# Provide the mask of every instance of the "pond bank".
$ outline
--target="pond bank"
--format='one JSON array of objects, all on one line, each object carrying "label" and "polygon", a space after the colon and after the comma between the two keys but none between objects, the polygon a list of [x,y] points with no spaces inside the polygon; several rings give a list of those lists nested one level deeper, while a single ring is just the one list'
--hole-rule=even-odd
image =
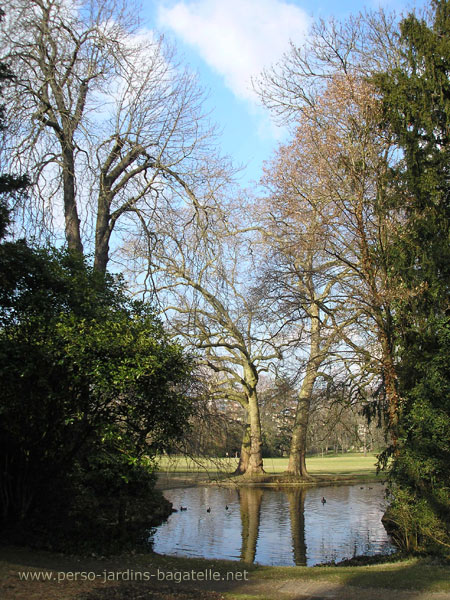
[{"label": "pond bank", "polygon": [[381,478],[374,475],[312,475],[307,478],[298,477],[288,474],[262,474],[264,475],[252,476],[232,476],[213,482],[209,483],[222,486],[238,486],[279,487],[301,487],[331,485],[352,485],[358,483],[363,483],[382,482]]},{"label": "pond bank", "polygon": [[159,490],[167,490],[179,487],[203,486],[207,485],[227,487],[243,487],[247,486],[266,487],[305,487],[329,485],[347,485],[383,482],[383,478],[374,474],[349,474],[341,475],[329,474],[313,475],[307,479],[298,478],[287,474],[265,474],[258,476],[237,476],[215,472],[203,473],[189,472],[159,473],[156,486]]},{"label": "pond bank", "polygon": [[[111,558],[104,558],[68,556],[13,547],[0,547],[0,597],[4,600],[121,600],[250,600],[327,598],[333,600],[450,600],[450,566],[436,565],[431,561],[414,559],[359,567],[263,567],[240,562],[178,558],[153,554],[129,555]],[[19,573],[49,573],[49,580],[30,580],[20,580]],[[129,580],[138,573],[148,573],[149,581]],[[80,573],[99,575],[94,581],[80,580]],[[173,579],[177,573],[191,578],[178,582]],[[115,580],[105,581],[105,572],[115,574]],[[206,580],[207,576],[217,573],[218,581]]]}]

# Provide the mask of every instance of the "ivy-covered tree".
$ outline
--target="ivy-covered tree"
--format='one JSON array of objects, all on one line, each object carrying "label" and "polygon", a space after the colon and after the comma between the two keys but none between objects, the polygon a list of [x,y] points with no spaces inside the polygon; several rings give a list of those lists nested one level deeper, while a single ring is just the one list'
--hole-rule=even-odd
[{"label": "ivy-covered tree", "polygon": [[432,0],[433,13],[429,23],[412,15],[401,22],[402,66],[375,78],[383,100],[385,123],[395,136],[403,158],[393,175],[394,205],[387,208],[399,211],[403,218],[402,224],[391,240],[389,274],[400,292],[394,307],[395,321],[395,342],[398,359],[398,383],[401,402],[398,424],[397,446],[391,450],[393,460],[391,469],[393,501],[389,516],[395,526],[399,540],[408,548],[449,551],[450,544],[450,345],[450,105],[450,4],[447,0]]}]

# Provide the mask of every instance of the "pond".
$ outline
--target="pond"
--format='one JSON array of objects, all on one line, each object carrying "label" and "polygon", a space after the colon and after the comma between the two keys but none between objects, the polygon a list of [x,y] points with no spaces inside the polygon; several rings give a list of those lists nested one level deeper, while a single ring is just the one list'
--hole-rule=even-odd
[{"label": "pond", "polygon": [[[361,484],[362,485],[275,489],[269,488],[247,487],[239,489],[209,486],[167,490],[163,493],[178,511],[170,516],[167,522],[158,527],[152,536],[154,552],[180,556],[240,560],[267,565],[302,565],[311,566],[330,561],[339,561],[357,555],[383,554],[395,551],[381,521],[385,505],[383,483]],[[181,506],[187,509],[180,511]]]}]

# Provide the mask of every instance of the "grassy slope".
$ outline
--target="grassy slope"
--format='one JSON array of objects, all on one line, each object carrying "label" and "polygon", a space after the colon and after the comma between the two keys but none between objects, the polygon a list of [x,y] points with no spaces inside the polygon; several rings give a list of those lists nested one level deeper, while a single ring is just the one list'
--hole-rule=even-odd
[{"label": "grassy slope", "polygon": [[[117,557],[106,559],[74,557],[14,548],[0,548],[0,597],[4,600],[75,600],[89,599],[120,600],[142,599],[183,600],[194,598],[211,599],[224,596],[229,600],[243,600],[247,598],[268,598],[280,597],[276,591],[282,584],[285,588],[291,581],[297,591],[296,598],[304,585],[325,582],[366,589],[379,589],[382,600],[395,600],[399,594],[394,590],[407,590],[425,593],[421,598],[429,598],[428,593],[443,592],[442,598],[450,599],[450,567],[437,565],[430,562],[417,559],[358,567],[264,567],[237,562],[169,557],[151,554]],[[165,572],[200,572],[211,569],[224,575],[230,572],[242,572],[246,570],[249,574],[249,582],[229,585],[220,582],[195,584],[201,593],[189,594],[190,584],[164,584],[153,580],[149,583],[139,582],[134,583],[124,582],[84,584],[67,581],[63,583],[49,582],[19,582],[17,571],[40,571],[45,569],[55,572],[93,571],[101,573],[105,570],[122,572],[127,570],[155,572],[159,569]],[[365,598],[365,592],[361,591],[360,598]]]}]

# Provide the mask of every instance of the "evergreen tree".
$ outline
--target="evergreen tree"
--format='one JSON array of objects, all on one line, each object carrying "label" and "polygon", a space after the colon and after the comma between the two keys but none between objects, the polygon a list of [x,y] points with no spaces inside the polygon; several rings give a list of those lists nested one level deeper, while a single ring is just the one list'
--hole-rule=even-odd
[{"label": "evergreen tree", "polygon": [[391,475],[393,499],[389,516],[394,525],[400,542],[409,549],[438,550],[448,552],[450,539],[450,373],[448,357],[450,353],[450,312],[449,308],[450,262],[449,228],[450,208],[450,6],[448,0],[433,1],[432,23],[428,23],[411,15],[400,23],[404,62],[402,67],[375,78],[383,98],[385,123],[393,133],[402,154],[401,166],[392,173],[395,187],[394,207],[402,216],[402,224],[391,240],[390,257],[390,274],[399,291],[398,300],[394,303],[395,325],[394,339],[398,362],[398,386],[402,401],[399,418],[398,445],[392,451]]}]

